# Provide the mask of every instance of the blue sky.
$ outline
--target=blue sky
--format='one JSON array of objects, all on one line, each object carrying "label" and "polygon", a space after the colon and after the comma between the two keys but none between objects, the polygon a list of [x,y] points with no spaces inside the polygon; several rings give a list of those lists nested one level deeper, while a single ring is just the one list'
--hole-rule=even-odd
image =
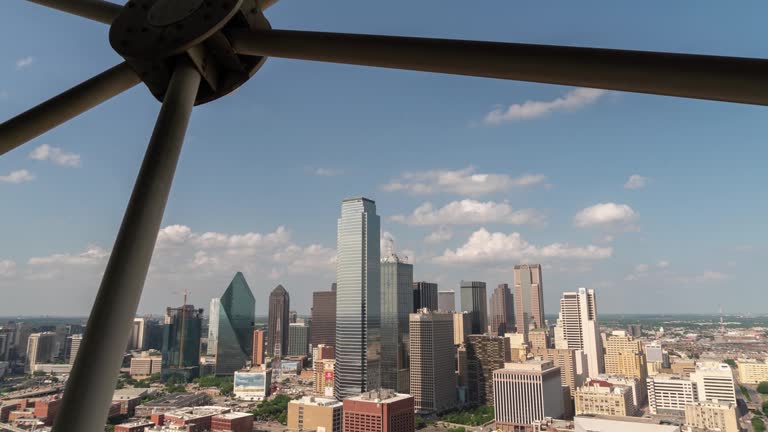
[{"label": "blue sky", "polygon": [[[280,282],[292,293],[292,308],[308,314],[312,291],[326,289],[334,279],[336,221],[342,197],[364,195],[376,200],[384,231],[395,239],[395,250],[414,259],[416,278],[437,281],[442,289],[456,289],[461,279],[486,281],[490,289],[500,282],[512,283],[512,266],[524,261],[544,264],[545,312],[555,314],[560,293],[583,286],[596,288],[601,312],[715,312],[722,303],[726,311],[764,312],[767,197],[765,108],[496,80],[274,59],[269,59],[258,75],[231,96],[195,109],[140,309],[155,314],[180,301],[182,289],[190,288],[192,301],[206,308],[210,298],[221,294],[236,270],[243,271],[257,299],[257,313],[265,312],[268,292]],[[139,86],[0,158],[0,314],[87,314],[160,105]],[[455,38],[758,57],[766,57],[765,2],[742,1],[737,8],[722,2],[480,2],[469,8],[466,2],[440,0],[371,2],[283,0],[266,13],[274,28]],[[106,27],[22,1],[6,1],[0,14],[0,118],[7,118],[121,61],[108,45]]]}]

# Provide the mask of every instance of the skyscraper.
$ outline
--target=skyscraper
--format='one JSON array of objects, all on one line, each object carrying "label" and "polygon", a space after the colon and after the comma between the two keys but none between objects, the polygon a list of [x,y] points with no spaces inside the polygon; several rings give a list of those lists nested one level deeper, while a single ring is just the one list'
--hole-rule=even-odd
[{"label": "skyscraper", "polygon": [[690,375],[691,381],[695,383],[697,389],[699,401],[736,403],[735,383],[732,370],[729,365],[724,363],[721,364],[706,362],[697,364],[695,372]]},{"label": "skyscraper", "polygon": [[74,364],[78,352],[81,344],[83,335],[79,334],[75,334],[67,337],[66,352],[65,359],[68,364]]},{"label": "skyscraper", "polygon": [[146,346],[145,334],[146,330],[146,319],[137,317],[134,320],[131,332],[128,348],[130,350],[144,350]]},{"label": "skyscraper", "polygon": [[509,432],[532,430],[530,425],[535,421],[547,418],[562,418],[564,414],[564,393],[561,385],[559,368],[550,361],[541,361],[531,360],[524,363],[508,363],[501,369],[496,370],[493,374],[495,419],[498,430]]},{"label": "skyscraper", "polygon": [[422,281],[420,282],[413,282],[413,308],[412,312],[417,312],[422,309],[426,308],[433,311],[438,309],[438,285],[434,283]]},{"label": "skyscraper", "polygon": [[442,312],[453,312],[456,310],[455,301],[455,291],[451,290],[447,290],[445,291],[438,291],[438,310]]},{"label": "skyscraper", "polygon": [[461,281],[461,301],[462,311],[466,311],[470,313],[471,317],[471,334],[483,334],[487,332],[487,309],[486,286],[485,282],[473,281]]},{"label": "skyscraper", "polygon": [[267,355],[277,357],[285,355],[287,351],[289,322],[290,301],[290,297],[288,293],[282,285],[278,285],[271,293],[269,299],[268,324]]},{"label": "skyscraper", "polygon": [[493,371],[504,367],[505,360],[508,344],[508,339],[501,337],[482,335],[468,335],[466,345],[468,369],[468,399],[470,403],[488,404],[492,405],[494,401],[493,392]]},{"label": "skyscraper", "polygon": [[255,318],[255,299],[242,273],[237,272],[219,301],[216,338],[216,375],[231,375],[245,366],[252,356],[253,346],[252,332]]},{"label": "skyscraper", "polygon": [[380,219],[376,212],[375,202],[366,198],[352,198],[342,201],[341,217],[338,221],[337,248],[337,288],[336,355],[334,389],[334,394],[337,399],[343,399],[361,394],[367,390],[379,387],[380,331],[380,303],[381,297],[380,282]]},{"label": "skyscraper", "polygon": [[409,325],[408,317],[413,308],[417,284],[413,282],[413,265],[403,261],[395,253],[391,253],[382,259],[380,268],[381,280],[381,331],[380,386],[384,388],[399,391],[397,384],[398,371],[407,369],[407,340]]},{"label": "skyscraper", "polygon": [[513,297],[509,289],[508,284],[499,284],[492,294],[491,298],[490,307],[491,334],[501,336],[508,332],[512,332],[515,325],[514,310],[514,304]]},{"label": "skyscraper", "polygon": [[53,332],[43,332],[41,333],[33,333],[29,335],[26,345],[26,354],[25,373],[33,373],[36,365],[40,363],[47,363],[53,360],[55,353],[55,338],[56,334]]},{"label": "skyscraper", "polygon": [[310,326],[304,323],[290,323],[289,326],[288,339],[287,354],[291,356],[306,356],[308,353],[308,349]]},{"label": "skyscraper", "polygon": [[195,309],[193,305],[186,305],[176,308],[169,307],[166,309],[165,324],[163,331],[162,358],[162,374],[167,375],[178,374],[188,379],[197,375],[199,368],[200,345],[203,309]]},{"label": "skyscraper", "polygon": [[515,306],[514,311],[516,322],[517,332],[526,332],[531,328],[541,328],[545,327],[545,320],[543,302],[543,286],[541,266],[538,264],[526,265],[515,265],[514,270],[515,281],[514,304]]},{"label": "skyscraper", "polygon": [[311,341],[312,346],[316,346],[321,344],[335,346],[336,316],[336,292],[333,288],[331,291],[319,291],[313,293],[313,303],[311,311],[312,324]]},{"label": "skyscraper", "polygon": [[605,370],[601,337],[597,320],[596,300],[594,289],[579,288],[577,292],[564,292],[560,301],[560,313],[557,326],[555,330],[556,349],[566,349],[583,350],[587,357],[587,371],[583,371],[587,377],[595,378]]},{"label": "skyscraper", "polygon": [[432,413],[441,412],[456,407],[456,378],[454,360],[456,352],[453,343],[453,318],[451,313],[434,312],[423,310],[409,315],[410,389],[409,393],[414,397],[416,411],[420,413]]},{"label": "skyscraper", "polygon": [[210,304],[209,312],[208,335],[207,355],[212,356],[216,356],[216,347],[218,336],[218,331],[219,323],[218,325],[219,316],[220,298],[212,298]]},{"label": "skyscraper", "polygon": [[253,330],[253,339],[252,346],[253,344],[252,366],[257,367],[263,365],[265,362],[265,346],[266,332],[262,329]]},{"label": "skyscraper", "polygon": [[644,402],[646,379],[648,376],[648,370],[646,357],[643,351],[643,343],[623,331],[615,331],[610,335],[606,337],[604,351],[605,349],[604,361],[605,373],[638,379],[642,388],[640,392],[643,397],[640,402]]}]

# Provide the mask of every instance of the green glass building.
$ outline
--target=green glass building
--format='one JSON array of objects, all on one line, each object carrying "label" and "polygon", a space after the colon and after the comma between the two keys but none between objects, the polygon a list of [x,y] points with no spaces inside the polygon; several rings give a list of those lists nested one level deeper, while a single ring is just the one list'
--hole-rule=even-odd
[{"label": "green glass building", "polygon": [[242,273],[238,272],[234,277],[219,301],[215,350],[216,364],[215,371],[216,375],[233,375],[235,371],[242,369],[251,358],[253,350],[253,340],[252,336],[255,317],[255,299]]}]

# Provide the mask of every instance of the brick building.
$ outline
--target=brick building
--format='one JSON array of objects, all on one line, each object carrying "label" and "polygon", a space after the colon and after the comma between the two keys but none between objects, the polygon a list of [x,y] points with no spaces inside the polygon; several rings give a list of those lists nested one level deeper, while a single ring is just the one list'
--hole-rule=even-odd
[{"label": "brick building", "polygon": [[415,432],[414,400],[412,396],[405,394],[399,394],[389,390],[381,390],[367,392],[355,397],[343,400],[343,432]]}]

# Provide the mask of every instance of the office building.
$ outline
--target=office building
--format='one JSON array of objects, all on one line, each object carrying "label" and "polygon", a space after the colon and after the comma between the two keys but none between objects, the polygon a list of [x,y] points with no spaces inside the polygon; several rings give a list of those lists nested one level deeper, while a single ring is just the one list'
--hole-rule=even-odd
[{"label": "office building", "polygon": [[508,347],[508,340],[502,337],[482,335],[468,335],[466,345],[468,373],[467,385],[468,389],[468,400],[473,403],[493,405],[494,401],[493,394],[493,371],[504,367],[505,357]]},{"label": "office building", "polygon": [[508,332],[513,332],[516,325],[514,315],[514,303],[512,294],[510,291],[508,284],[499,284],[492,294],[490,302],[490,334],[494,335],[501,336]]},{"label": "office building", "polygon": [[290,315],[290,295],[282,285],[278,285],[271,293],[269,298],[268,321],[267,356],[281,357],[287,354],[287,350]]},{"label": "office building", "polygon": [[746,384],[758,384],[764,381],[768,381],[768,360],[761,362],[751,359],[739,359],[737,362],[737,366],[740,382]]},{"label": "office building", "polygon": [[324,360],[319,360],[314,363],[314,393],[328,397],[333,397],[334,377],[334,373],[335,359],[322,359]]},{"label": "office building", "polygon": [[641,337],[642,335],[642,328],[640,324],[629,324],[627,328],[627,334],[632,337],[637,338]]},{"label": "office building", "polygon": [[130,417],[134,416],[136,407],[140,404],[142,400],[149,392],[149,388],[125,388],[116,390],[113,394],[112,401],[113,404],[119,404],[120,408],[120,414]]},{"label": "office building", "polygon": [[343,432],[415,432],[414,400],[411,395],[396,393],[390,390],[378,390],[366,392],[358,396],[348,398],[343,400]]},{"label": "office building", "polygon": [[542,361],[533,360],[523,363],[508,363],[493,373],[494,403],[496,429],[507,432],[515,432],[528,431],[534,421],[543,420],[547,418],[562,418],[564,414],[564,394],[560,378],[560,370],[550,361]]},{"label": "office building", "polygon": [[236,398],[241,400],[256,401],[260,401],[265,399],[270,396],[270,392],[272,373],[272,369],[267,367],[256,367],[234,372],[234,382],[233,391]]},{"label": "office building", "polygon": [[648,403],[651,414],[665,414],[682,415],[685,409],[685,405],[693,403],[698,401],[698,395],[697,384],[689,379],[683,378],[676,375],[664,374],[660,374],[647,378]]},{"label": "office building", "polygon": [[253,348],[253,331],[255,308],[255,299],[250,288],[241,272],[237,272],[218,302],[218,318],[216,322],[218,329],[215,336],[216,360],[215,374],[220,376],[231,375],[236,371],[244,367],[246,363],[252,360]]},{"label": "office building", "polygon": [[211,419],[211,432],[252,432],[253,429],[254,415],[249,413],[239,412],[230,412],[214,415]]},{"label": "office building", "polygon": [[154,356],[147,352],[142,352],[139,357],[132,357],[130,365],[130,376],[134,379],[142,379],[147,378],[155,374],[161,373],[162,367],[162,356]]},{"label": "office building", "polygon": [[643,343],[628,335],[622,331],[614,331],[612,334],[606,337],[605,352],[604,360],[605,364],[605,373],[639,378],[644,381],[647,376],[647,371],[646,358],[643,349]]},{"label": "office building", "polygon": [[571,395],[575,394],[577,388],[583,384],[585,377],[578,373],[577,363],[586,364],[586,358],[582,351],[566,349],[542,349],[531,349],[531,353],[535,359],[553,361],[554,365],[560,368],[561,378],[561,385],[569,388]]},{"label": "office building", "polygon": [[412,282],[413,294],[413,306],[411,312],[417,312],[422,309],[426,308],[432,311],[437,310],[439,306],[438,303],[438,285],[435,283],[427,282],[422,281],[422,282]]},{"label": "office building", "polygon": [[313,302],[311,311],[312,325],[312,329],[310,341],[312,346],[316,346],[321,344],[335,346],[336,318],[336,289],[329,291],[319,291],[313,293]]},{"label": "office building", "polygon": [[597,318],[596,296],[593,289],[579,288],[577,292],[564,292],[560,301],[560,313],[557,326],[555,330],[555,348],[563,349],[583,350],[587,357],[587,364],[586,375],[590,377],[596,377],[605,371],[602,343]]},{"label": "office building", "polygon": [[380,219],[376,212],[375,202],[366,198],[353,198],[342,201],[341,216],[338,220],[337,247],[337,300],[335,385],[334,394],[337,399],[344,399],[380,387],[379,372],[379,362],[381,349],[380,330],[381,297],[380,282]]},{"label": "office building", "polygon": [[740,429],[736,404],[727,402],[696,402],[685,406],[685,424],[690,427],[706,431],[733,432],[740,432]]},{"label": "office building", "polygon": [[461,281],[460,290],[461,288],[461,301],[462,311],[470,312],[471,326],[471,330],[470,334],[485,334],[487,331],[487,310],[486,287],[485,282],[473,281]]},{"label": "office building", "polygon": [[438,291],[438,310],[442,312],[456,312],[455,299],[455,291],[451,290],[446,290],[444,291]]},{"label": "office building", "polygon": [[195,309],[193,305],[185,305],[178,308],[167,307],[166,312],[163,338],[162,359],[162,375],[176,374],[190,380],[198,375],[200,352],[200,341],[201,337],[203,309]]},{"label": "office building", "polygon": [[254,329],[252,339],[253,353],[251,363],[253,367],[264,365],[266,356],[265,357],[266,341],[266,331],[262,329]]},{"label": "office building", "polygon": [[55,355],[55,333],[51,332],[43,332],[41,333],[33,333],[29,335],[26,345],[26,352],[25,373],[33,373],[37,364],[51,363]]},{"label": "office building", "polygon": [[525,332],[533,328],[544,328],[545,324],[542,271],[540,264],[529,265],[515,265],[514,270],[515,287],[514,292],[514,314],[516,321],[516,327],[518,332]]},{"label": "office building", "polygon": [[147,319],[145,318],[135,317],[133,323],[131,333],[128,346],[128,350],[146,350],[146,342],[145,338],[146,324]]},{"label": "office building", "polygon": [[591,379],[583,386],[578,388],[574,395],[575,409],[575,415],[598,415],[621,416],[632,416],[636,413],[633,398],[632,388],[628,386],[614,385],[604,381]]},{"label": "office building", "polygon": [[647,397],[646,386],[646,382],[641,383],[638,378],[631,378],[617,375],[601,374],[595,380],[606,382],[612,385],[631,387],[632,393],[632,401],[636,409],[639,409]]},{"label": "office building", "polygon": [[83,336],[80,334],[76,334],[71,336],[67,336],[66,350],[65,359],[69,365],[73,365],[79,351]]},{"label": "office building", "polygon": [[456,404],[456,378],[454,360],[456,352],[453,343],[453,319],[451,313],[433,312],[426,308],[416,313],[410,314],[409,320],[410,368],[410,393],[414,399],[414,405],[417,413],[439,413],[454,408]]},{"label": "office building", "polygon": [[230,412],[231,408],[215,406],[201,406],[197,407],[186,407],[173,410],[166,412],[162,418],[162,425],[179,430],[187,432],[203,432],[211,430],[213,416]]},{"label": "office building", "polygon": [[207,348],[206,354],[209,356],[216,356],[216,352],[219,326],[220,302],[220,298],[213,298],[210,303],[208,327]]},{"label": "office building", "polygon": [[[382,258],[380,267],[381,283],[380,312],[381,316],[380,327],[381,334],[380,387],[397,391],[407,392],[407,388],[398,387],[398,372],[408,370],[407,356],[408,324],[408,316],[413,310],[417,283],[413,283],[413,265],[401,260],[395,253],[390,252],[388,256]],[[436,302],[436,287],[434,301]]]},{"label": "office building", "polygon": [[342,432],[342,411],[343,403],[334,399],[309,396],[305,396],[300,399],[291,400],[288,405],[287,422],[288,429],[294,431],[313,431],[338,432]]},{"label": "office building", "polygon": [[453,319],[454,345],[460,345],[464,344],[468,335],[471,334],[471,314],[467,312],[454,312],[452,315]]},{"label": "office building", "polygon": [[689,378],[691,374],[696,371],[696,361],[688,361],[682,360],[678,358],[675,362],[671,364],[671,369],[673,374],[679,375],[685,378]]},{"label": "office building", "polygon": [[524,333],[506,333],[501,336],[507,339],[506,348],[507,346],[507,351],[505,355],[505,362],[527,361],[529,352],[529,346]]},{"label": "office building", "polygon": [[528,331],[528,339],[530,346],[532,350],[540,349],[544,349],[551,348],[549,341],[549,336],[545,328],[537,328]]},{"label": "office building", "polygon": [[304,323],[289,323],[288,342],[288,350],[287,354],[290,356],[308,356],[309,342],[310,326]]},{"label": "office building", "polygon": [[698,393],[698,401],[721,402],[725,402],[736,403],[735,383],[732,371],[729,365],[724,363],[702,363],[697,364],[696,371],[690,375],[690,380],[696,384]]}]

